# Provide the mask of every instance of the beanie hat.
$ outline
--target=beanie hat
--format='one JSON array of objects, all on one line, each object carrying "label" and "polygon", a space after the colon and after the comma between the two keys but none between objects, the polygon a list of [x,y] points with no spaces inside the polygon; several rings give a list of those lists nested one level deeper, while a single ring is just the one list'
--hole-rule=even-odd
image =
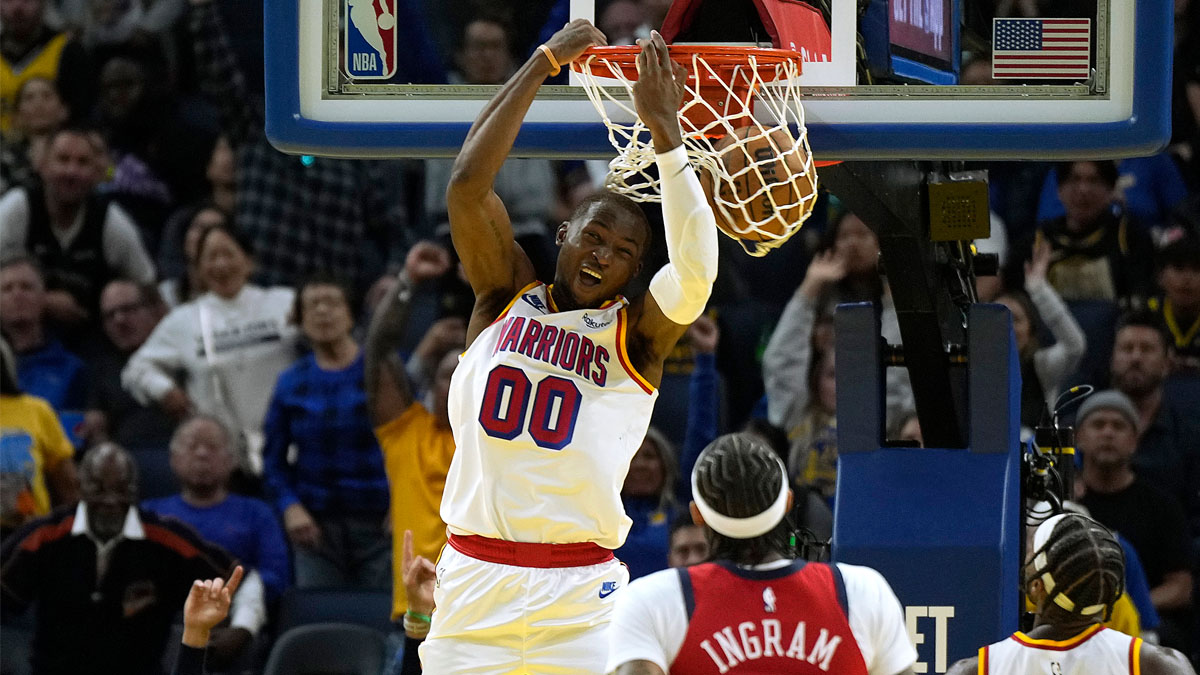
[{"label": "beanie hat", "polygon": [[1136,432],[1140,425],[1139,415],[1132,401],[1123,393],[1113,388],[1095,393],[1085,399],[1078,411],[1076,418],[1076,427],[1081,426],[1089,415],[1100,410],[1112,410],[1122,414],[1126,417]]}]

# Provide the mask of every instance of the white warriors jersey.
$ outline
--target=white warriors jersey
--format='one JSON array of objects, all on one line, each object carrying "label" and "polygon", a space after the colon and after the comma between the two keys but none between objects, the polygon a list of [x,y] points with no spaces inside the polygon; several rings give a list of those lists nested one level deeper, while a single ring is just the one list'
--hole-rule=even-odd
[{"label": "white warriors jersey", "polygon": [[456,446],[442,498],[441,515],[452,533],[531,543],[565,543],[592,542],[610,550],[621,547],[631,526],[619,495],[631,461],[644,439],[658,392],[633,369],[626,351],[627,301],[621,296],[596,309],[556,311],[547,286],[537,282],[522,289],[500,316],[480,334],[461,357],[449,389],[448,411]]},{"label": "white warriors jersey", "polygon": [[1031,638],[1019,631],[1003,641],[979,649],[979,675],[997,674],[1048,675],[1139,675],[1142,640],[1096,624],[1071,639],[1059,641]]}]

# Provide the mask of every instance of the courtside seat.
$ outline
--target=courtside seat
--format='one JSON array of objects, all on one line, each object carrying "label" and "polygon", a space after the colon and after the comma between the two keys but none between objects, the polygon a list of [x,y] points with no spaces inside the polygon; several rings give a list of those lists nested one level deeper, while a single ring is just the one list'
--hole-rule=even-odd
[{"label": "courtside seat", "polygon": [[293,628],[282,635],[273,648],[264,670],[264,675],[302,675],[335,673],[349,675],[378,675],[383,669],[386,659],[386,639],[383,632],[363,626],[344,623],[317,623]]},{"label": "courtside seat", "polygon": [[35,623],[36,607],[31,605],[22,614],[4,613],[2,625],[0,625],[0,675],[27,675],[32,672],[30,660]]}]

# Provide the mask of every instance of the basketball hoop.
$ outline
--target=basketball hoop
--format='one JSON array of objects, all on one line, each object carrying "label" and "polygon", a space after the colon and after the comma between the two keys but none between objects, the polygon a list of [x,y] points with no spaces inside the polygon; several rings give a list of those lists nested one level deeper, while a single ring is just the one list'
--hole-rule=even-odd
[{"label": "basketball hoop", "polygon": [[[802,56],[795,51],[724,45],[669,45],[670,57],[689,71],[679,115],[684,144],[692,164],[709,175],[706,188],[723,231],[738,240],[751,255],[761,256],[786,241],[810,214],[817,197],[815,164],[811,156],[797,78],[801,74]],[[592,47],[571,65],[581,76],[582,84],[608,130],[609,140],[619,155],[611,161],[605,187],[642,202],[661,202],[659,183],[653,170],[655,155],[648,128],[638,119],[632,98],[632,83],[637,80],[636,58],[642,49],[636,46]],[[608,103],[634,119],[630,123],[615,121],[607,112]]]}]

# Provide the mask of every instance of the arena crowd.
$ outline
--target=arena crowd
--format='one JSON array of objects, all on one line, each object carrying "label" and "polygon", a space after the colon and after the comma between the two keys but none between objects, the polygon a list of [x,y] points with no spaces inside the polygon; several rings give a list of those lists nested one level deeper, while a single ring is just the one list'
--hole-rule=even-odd
[{"label": "arena crowd", "polygon": [[[4,340],[0,403],[0,500],[3,672],[162,673],[173,665],[182,628],[178,615],[194,579],[227,576],[237,561],[246,571],[225,623],[211,633],[209,667],[217,672],[258,673],[287,630],[330,619],[366,623],[397,656],[405,651],[404,531],[413,532],[412,551],[432,561],[446,540],[437,507],[454,447],[446,414],[448,382],[463,346],[472,297],[450,245],[446,198],[452,160],[344,160],[282,154],[263,134],[262,3],[230,0],[0,0],[0,332]],[[1176,0],[1172,144],[1159,155],[1114,161],[988,162],[993,234],[978,249],[998,254],[1002,273],[978,280],[979,298],[1011,309],[1023,377],[1021,424],[1035,428],[1061,393],[1083,383],[1098,390],[1074,419],[1080,460],[1076,506],[1119,534],[1129,561],[1127,629],[1196,657],[1200,652],[1200,172],[1200,0]],[[801,233],[763,259],[722,237],[720,271],[709,307],[668,359],[652,426],[630,469],[622,495],[633,529],[618,554],[634,577],[707,559],[705,535],[688,517],[689,475],[701,450],[720,434],[740,430],[757,435],[783,458],[797,497],[793,518],[822,541],[831,537],[837,461],[837,411],[833,311],[839,302],[881,302],[885,338],[901,342],[874,232],[825,191]],[[500,84],[565,20],[569,2],[399,2],[403,82]],[[509,159],[495,181],[520,243],[545,282],[553,276],[556,226],[601,185],[602,169],[582,160]],[[596,23],[612,44],[629,44],[660,25],[669,1],[599,0]],[[922,445],[908,378],[895,368],[887,377],[888,437]],[[963,82],[988,84],[987,54],[964,57]],[[1040,16],[1039,1],[994,4],[1004,16]],[[411,655],[385,659],[388,672],[413,672]],[[401,275],[416,292],[395,293]]]}]

